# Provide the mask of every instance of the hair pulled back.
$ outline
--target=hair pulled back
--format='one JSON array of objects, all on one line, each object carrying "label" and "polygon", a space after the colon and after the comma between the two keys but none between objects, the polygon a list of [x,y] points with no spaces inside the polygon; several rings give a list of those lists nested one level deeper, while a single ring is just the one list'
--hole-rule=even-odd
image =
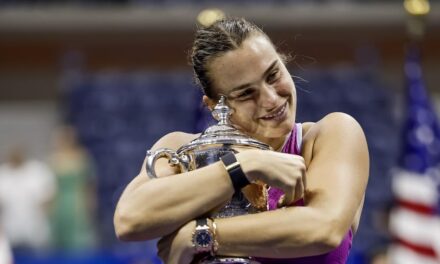
[{"label": "hair pulled back", "polygon": [[242,18],[225,18],[214,23],[208,27],[200,28],[196,31],[190,58],[194,73],[195,80],[202,90],[204,94],[210,98],[215,98],[212,87],[212,81],[210,78],[208,70],[208,63],[213,59],[220,56],[225,53],[239,48],[243,41],[253,35],[259,34],[268,37],[258,26]]}]

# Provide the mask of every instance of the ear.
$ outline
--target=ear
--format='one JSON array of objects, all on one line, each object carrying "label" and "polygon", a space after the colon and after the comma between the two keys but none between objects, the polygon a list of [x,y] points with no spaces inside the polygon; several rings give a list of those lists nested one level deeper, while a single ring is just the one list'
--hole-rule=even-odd
[{"label": "ear", "polygon": [[207,106],[210,111],[213,111],[214,107],[215,107],[216,103],[213,99],[210,98],[205,95],[203,95],[203,99],[202,97],[203,103],[206,107]]}]

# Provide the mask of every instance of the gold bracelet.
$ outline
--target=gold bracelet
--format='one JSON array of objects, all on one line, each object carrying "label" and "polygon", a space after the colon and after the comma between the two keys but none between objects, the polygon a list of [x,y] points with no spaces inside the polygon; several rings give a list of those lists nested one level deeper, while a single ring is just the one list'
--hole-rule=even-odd
[{"label": "gold bracelet", "polygon": [[217,226],[213,218],[208,218],[211,220],[212,224],[213,241],[213,245],[211,249],[211,256],[215,256],[217,252],[219,244],[218,245],[217,236]]}]

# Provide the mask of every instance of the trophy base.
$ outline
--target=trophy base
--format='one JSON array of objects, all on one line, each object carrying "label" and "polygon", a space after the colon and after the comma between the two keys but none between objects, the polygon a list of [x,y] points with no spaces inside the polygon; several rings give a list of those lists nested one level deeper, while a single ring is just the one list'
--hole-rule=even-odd
[{"label": "trophy base", "polygon": [[201,261],[200,264],[261,264],[261,263],[257,261],[247,257],[223,257],[217,256],[215,257],[209,257]]}]

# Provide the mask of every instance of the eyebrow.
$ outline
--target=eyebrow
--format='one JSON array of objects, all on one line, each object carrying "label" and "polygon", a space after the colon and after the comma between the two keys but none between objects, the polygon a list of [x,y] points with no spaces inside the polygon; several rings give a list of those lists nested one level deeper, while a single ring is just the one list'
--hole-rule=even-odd
[{"label": "eyebrow", "polygon": [[[278,60],[276,58],[276,60],[272,62],[272,63],[266,70],[263,74],[262,76],[265,76],[269,74],[269,72],[273,70],[273,69],[277,64]],[[236,91],[246,88],[252,84],[250,83],[245,83],[247,84],[243,84],[232,89],[231,90],[229,93],[229,94]]]}]

